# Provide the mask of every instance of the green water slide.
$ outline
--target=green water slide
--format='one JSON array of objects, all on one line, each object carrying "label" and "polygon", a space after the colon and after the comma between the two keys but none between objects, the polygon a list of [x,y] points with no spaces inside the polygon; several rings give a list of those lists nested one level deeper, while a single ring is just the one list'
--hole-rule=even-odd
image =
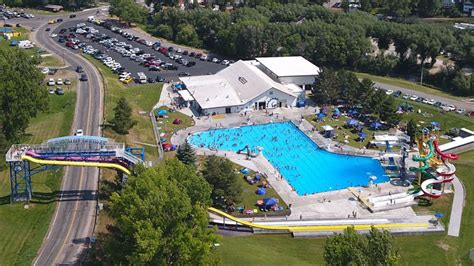
[{"label": "green water slide", "polygon": [[423,165],[420,167],[410,167],[410,169],[408,170],[415,172],[422,172],[425,174],[430,174],[425,170],[427,170],[431,167],[428,162],[434,155],[434,150],[433,141],[431,140],[428,141],[429,153],[425,156],[413,156],[413,160],[416,161],[421,162]]}]

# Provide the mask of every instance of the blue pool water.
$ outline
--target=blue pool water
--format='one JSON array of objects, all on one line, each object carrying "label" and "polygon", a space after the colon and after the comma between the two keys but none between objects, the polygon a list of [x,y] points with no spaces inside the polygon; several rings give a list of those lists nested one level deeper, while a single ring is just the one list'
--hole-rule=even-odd
[{"label": "blue pool water", "polygon": [[248,145],[255,152],[257,146],[263,147],[262,153],[300,195],[343,189],[352,186],[366,186],[369,181],[369,176],[376,176],[375,184],[390,180],[385,174],[380,162],[372,158],[337,154],[328,152],[320,148],[291,122],[282,122],[261,125],[247,126],[236,128],[210,130],[194,134],[188,140],[193,146],[211,148],[221,150],[237,151]]}]

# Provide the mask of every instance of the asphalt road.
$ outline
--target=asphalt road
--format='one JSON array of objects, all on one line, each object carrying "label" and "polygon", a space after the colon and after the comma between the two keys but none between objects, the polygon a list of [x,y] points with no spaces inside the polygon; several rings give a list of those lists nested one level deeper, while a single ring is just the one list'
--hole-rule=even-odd
[{"label": "asphalt road", "polygon": [[[98,169],[93,168],[67,167],[62,181],[60,194],[57,207],[46,236],[33,264],[37,265],[74,264],[85,246],[86,241],[92,234],[95,216],[97,183],[99,174]],[[53,17],[49,16],[45,17],[39,16],[29,20],[21,19],[16,22],[36,29],[31,36],[32,40],[50,52],[61,56],[68,65],[73,66],[82,65],[90,80],[86,82],[79,82],[77,89],[77,99],[72,131],[82,128],[85,135],[100,135],[100,125],[103,117],[102,94],[102,83],[98,72],[92,64],[80,56],[69,51],[55,42],[44,29],[48,27],[55,28],[58,24],[48,25],[47,21]],[[96,12],[93,10],[77,13],[77,19],[83,18]],[[69,20],[69,16],[65,16],[64,20]]]},{"label": "asphalt road", "polygon": [[[136,73],[141,72],[145,73],[146,76],[155,78],[159,75],[167,80],[178,81],[178,73],[183,72],[189,72],[192,76],[199,75],[205,75],[212,72],[213,74],[226,67],[224,65],[206,61],[202,61],[198,59],[183,55],[186,60],[196,62],[196,65],[191,67],[186,67],[177,63],[173,60],[147,46],[134,41],[129,41],[121,35],[113,32],[103,27],[85,21],[81,21],[93,27],[101,33],[106,34],[112,38],[116,38],[120,42],[124,42],[130,44],[134,47],[139,48],[147,53],[155,56],[155,58],[160,59],[165,62],[168,62],[178,66],[178,70],[149,71],[147,67],[143,67],[137,62],[131,60],[127,57],[124,57],[119,53],[112,49],[108,50],[105,46],[86,38],[82,35],[77,35],[77,38],[88,45],[90,45],[108,55],[121,64],[125,69],[125,71],[132,73],[132,76],[137,77]],[[68,21],[61,24],[62,25],[54,30],[54,33],[59,33],[60,29],[65,29],[77,25],[78,21]],[[68,49],[71,51],[78,52],[74,50]],[[63,42],[61,45],[66,46]],[[53,39],[57,41],[57,37]]]},{"label": "asphalt road", "polygon": [[[377,87],[386,90],[391,90],[396,91],[400,90],[402,93],[407,94],[413,95],[414,94],[420,97],[431,99],[447,104],[452,104],[456,106],[457,108],[461,108],[467,110],[474,110],[474,103],[472,103],[465,101],[457,100],[449,98],[433,95],[426,93],[421,92],[407,88],[376,82],[375,83],[375,87]],[[409,99],[408,102],[410,102]]]}]

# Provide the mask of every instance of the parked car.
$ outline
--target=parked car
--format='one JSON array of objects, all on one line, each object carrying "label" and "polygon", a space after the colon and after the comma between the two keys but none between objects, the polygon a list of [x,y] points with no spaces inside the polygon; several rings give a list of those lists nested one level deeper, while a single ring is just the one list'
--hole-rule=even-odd
[{"label": "parked car", "polygon": [[458,108],[457,110],[456,108],[456,113],[461,114],[462,114],[466,111],[464,109]]},{"label": "parked car", "polygon": [[416,95],[412,95],[409,99],[413,101],[416,101],[419,97]]},{"label": "parked car", "polygon": [[49,32],[51,29],[52,28],[46,28],[45,31]]},{"label": "parked car", "polygon": [[178,73],[178,76],[190,76],[190,73],[188,72],[182,72]]},{"label": "parked car", "polygon": [[59,85],[63,85],[63,83],[62,78],[61,80],[60,78],[56,80],[56,84]]},{"label": "parked car", "polygon": [[474,116],[474,111],[468,111],[467,113],[466,111],[466,116]]},{"label": "parked car", "polygon": [[65,85],[71,85],[71,80],[69,79],[65,79],[64,82]]},{"label": "parked car", "polygon": [[395,97],[401,97],[399,96],[403,93],[399,90],[397,91],[392,95]]},{"label": "parked car", "polygon": [[50,78],[47,83],[48,86],[54,86],[56,83],[54,79],[55,78]]},{"label": "parked car", "polygon": [[395,92],[392,90],[387,90],[385,93],[388,95],[391,95]]},{"label": "parked car", "polygon": [[81,129],[77,129],[75,133],[73,134],[76,136],[83,136],[83,130]]},{"label": "parked car", "polygon": [[78,80],[83,81],[88,81],[88,78],[86,74],[81,74],[80,79]]},{"label": "parked car", "polygon": [[74,14],[72,14],[68,17],[71,18],[75,18],[77,16]]},{"label": "parked car", "polygon": [[163,77],[159,76],[157,76],[155,80],[158,82],[164,82],[165,80]]},{"label": "parked car", "polygon": [[61,87],[57,87],[55,92],[56,92],[57,95],[64,95],[64,91]]},{"label": "parked car", "polygon": [[433,99],[430,99],[428,102],[428,104],[433,105],[437,102]]}]

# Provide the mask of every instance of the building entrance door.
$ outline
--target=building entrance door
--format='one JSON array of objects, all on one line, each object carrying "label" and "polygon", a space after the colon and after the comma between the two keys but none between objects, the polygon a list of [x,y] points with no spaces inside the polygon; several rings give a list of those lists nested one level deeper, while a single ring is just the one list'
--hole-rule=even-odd
[{"label": "building entrance door", "polygon": [[226,107],[225,110],[226,114],[230,114],[231,112],[231,108],[230,107]]},{"label": "building entrance door", "polygon": [[266,108],[266,103],[264,102],[258,102],[258,109],[261,110]]}]

